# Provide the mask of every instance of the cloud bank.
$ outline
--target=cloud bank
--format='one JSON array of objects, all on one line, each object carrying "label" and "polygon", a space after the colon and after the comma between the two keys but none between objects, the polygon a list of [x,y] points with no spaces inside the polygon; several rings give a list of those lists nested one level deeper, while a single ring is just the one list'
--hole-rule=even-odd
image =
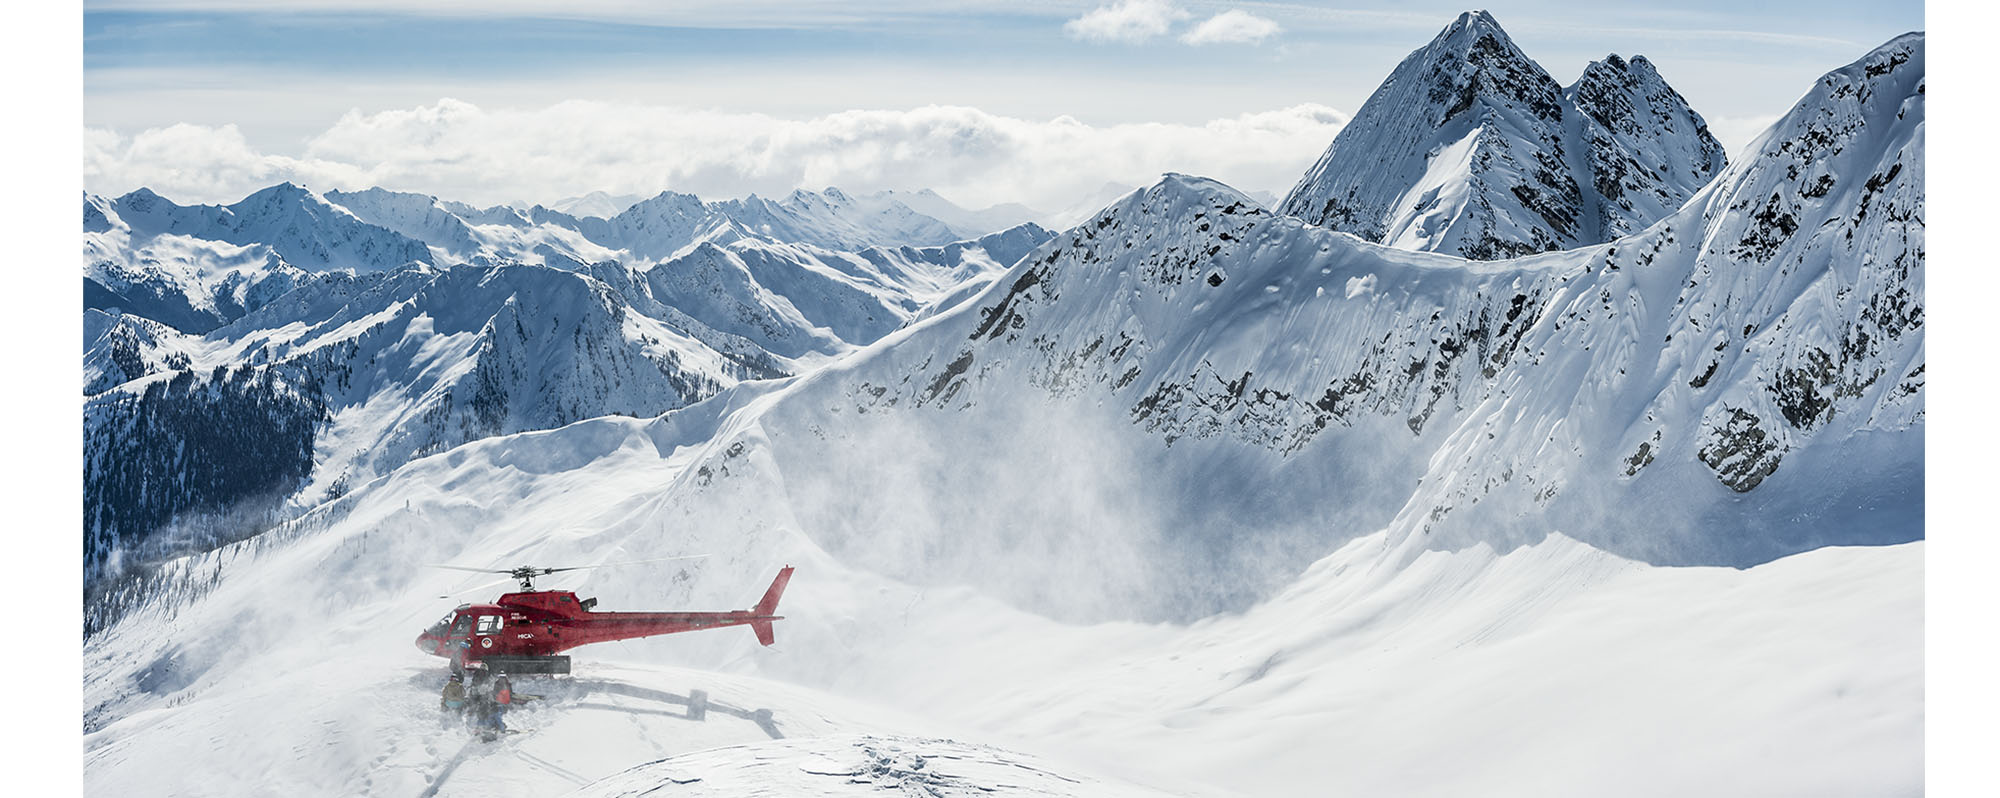
[{"label": "cloud bank", "polygon": [[84,181],[90,191],[116,195],[143,185],[178,201],[227,202],[284,179],[318,190],[385,187],[481,204],[551,201],[592,191],[649,195],[667,188],[717,198],[836,186],[852,191],[933,189],[969,207],[1016,201],[1050,212],[1068,207],[1108,182],[1143,186],[1167,170],[1210,176],[1247,191],[1285,192],[1347,121],[1347,114],[1314,103],[1192,124],[1142,123],[1093,126],[1065,116],[1037,122],[959,106],[928,106],[907,110],[853,110],[805,119],[580,100],[527,109],[487,109],[445,98],[432,105],[370,113],[351,111],[293,153],[260,152],[236,126],[173,125],[128,135],[102,128],[85,128]]}]

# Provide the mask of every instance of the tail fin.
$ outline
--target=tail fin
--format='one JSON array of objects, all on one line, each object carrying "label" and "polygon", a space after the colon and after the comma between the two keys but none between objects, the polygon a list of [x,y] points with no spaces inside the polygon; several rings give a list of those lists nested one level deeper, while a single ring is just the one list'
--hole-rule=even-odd
[{"label": "tail fin", "polygon": [[761,645],[770,646],[775,642],[774,630],[771,622],[783,618],[774,614],[793,571],[792,566],[785,566],[778,574],[762,598],[750,612],[761,618],[750,623]]}]

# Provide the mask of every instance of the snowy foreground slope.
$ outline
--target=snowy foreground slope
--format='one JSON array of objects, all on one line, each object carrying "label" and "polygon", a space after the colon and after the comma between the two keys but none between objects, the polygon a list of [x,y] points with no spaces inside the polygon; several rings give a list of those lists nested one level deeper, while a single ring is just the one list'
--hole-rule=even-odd
[{"label": "snowy foreground slope", "polygon": [[[955,740],[938,746],[893,739],[888,744],[942,759],[975,745],[1068,779],[1132,782],[1175,794],[1295,795],[1303,788],[1401,794],[1894,794],[1918,788],[1922,750],[1922,545],[1822,549],[1749,569],[1646,567],[1557,536],[1501,556],[1487,547],[1425,554],[1405,568],[1385,565],[1380,534],[1347,545],[1257,608],[1188,624],[1062,624],[1001,605],[966,589],[923,589],[842,565],[793,530],[767,530],[735,546],[667,510],[656,487],[687,472],[692,421],[602,419],[551,432],[488,440],[423,460],[278,534],[186,562],[186,604],[159,603],[86,647],[85,775],[91,794],[235,795],[343,787],[343,794],[411,795],[441,776],[439,795],[546,795],[664,758],[668,760],[592,787],[620,791],[699,778],[717,787],[773,760],[820,774],[867,766],[867,753],[842,735]],[[776,564],[799,565],[773,649],[733,630],[584,649],[568,686],[523,686],[555,698],[512,719],[526,734],[468,748],[463,733],[437,730],[434,709],[443,669],[408,643],[467,580],[410,565],[429,560],[590,562],[700,547],[716,556],[667,571],[609,568],[568,584],[614,608],[744,605]],[[714,708],[700,724],[683,720],[692,690],[706,691]],[[786,739],[831,737],[773,746],[757,711]],[[940,763],[932,772],[978,775]]]},{"label": "snowy foreground slope", "polygon": [[[258,537],[171,563],[119,591],[120,613],[84,645],[85,782],[92,794],[234,795],[285,792],[409,795],[619,794],[898,787],[947,795],[1051,785],[1074,794],[1884,795],[1922,791],[1923,38],[1911,34],[1827,76],[1701,196],[1644,232],[1603,245],[1497,264],[1387,248],[1271,213],[1224,185],[1178,174],[1132,194],[1031,253],[979,293],[804,376],[742,383],[657,418],[606,417],[467,443],[413,459]],[[771,649],[735,629],[578,649],[575,677],[532,687],[551,699],[514,717],[527,732],[483,748],[435,725],[442,666],[409,643],[446,608],[499,589],[420,563],[582,565],[688,554],[699,560],[577,572],[562,584],[615,609],[746,607],[780,565],[798,566]],[[726,709],[686,720],[695,689]]]}]

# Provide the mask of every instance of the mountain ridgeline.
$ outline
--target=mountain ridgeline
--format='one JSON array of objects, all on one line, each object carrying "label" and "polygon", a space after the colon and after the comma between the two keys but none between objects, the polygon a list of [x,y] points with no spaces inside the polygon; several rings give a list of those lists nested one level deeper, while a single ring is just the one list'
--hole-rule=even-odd
[{"label": "mountain ridgeline", "polygon": [[794,374],[868,343],[929,312],[958,286],[1003,268],[1053,234],[1032,224],[967,238],[888,199],[798,193],[785,203],[753,200],[758,228],[845,246],[876,238],[887,243],[844,251],[752,232],[724,213],[747,203],[706,205],[684,195],[665,193],[608,219],[469,207],[379,189],[322,196],[287,183],[228,206],[178,206],[143,189],[115,200],[85,195],[85,566],[87,578],[247,536],[422,456],[480,438],[546,429],[606,414],[652,416],[700,401],[735,383]]},{"label": "mountain ridgeline", "polygon": [[[969,584],[1038,612],[1071,619],[1189,619],[1253,602],[1341,543],[1386,528],[1402,563],[1432,549],[1513,548],[1558,533],[1648,563],[1747,566],[1825,545],[1894,543],[1923,537],[1923,36],[1912,33],[1827,76],[1736,163],[1682,207],[1642,231],[1607,243],[1490,264],[1379,246],[1265,209],[1213,180],[1175,175],[1127,197],[1033,252],[975,298],[832,369],[808,374],[723,435],[676,507],[691,517],[744,519],[745,529],[794,526],[838,557],[917,584]],[[745,506],[746,496],[788,496],[784,506]],[[839,467],[856,455],[882,465]]]},{"label": "mountain ridgeline", "polygon": [[1590,65],[1575,83],[1565,88],[1527,57],[1485,11],[1463,13],[1431,42],[1402,61],[1279,206],[1282,213],[1396,248],[1441,252],[1476,260],[1496,260],[1608,241],[1637,231],[1673,212],[1723,168],[1726,155],[1703,121],[1644,58],[1611,56]]},{"label": "mountain ridgeline", "polygon": [[[1648,563],[1751,565],[1822,545],[1902,542],[1923,537],[1923,35],[1910,33],[1827,75],[1731,165],[1695,115],[1643,57],[1604,59],[1565,89],[1519,53],[1488,15],[1471,13],[1402,64],[1276,212],[1214,180],[1175,174],[1124,196],[1060,235],[1029,224],[962,240],[944,219],[837,192],[720,204],[666,192],[605,217],[470,206],[387,191],[273,194],[341,210],[294,214],[344,231],[261,241],[200,238],[255,225],[147,221],[222,216],[159,208],[128,220],[126,202],[86,196],[85,275],[120,297],[168,285],[217,326],[201,331],[138,312],[85,311],[87,563],[210,547],[275,517],[432,473],[417,460],[504,438],[507,460],[589,475],[616,452],[658,451],[675,469],[645,501],[696,546],[728,549],[797,538],[836,560],[918,586],[963,586],[1058,619],[1186,620],[1253,605],[1338,546],[1384,529],[1394,564],[1436,549],[1513,548],[1559,534]],[[357,241],[380,232],[422,242],[431,259],[378,268],[301,269],[287,252],[301,241]],[[180,445],[180,428],[245,413],[242,437]],[[214,463],[233,446],[275,463],[255,481]],[[327,254],[399,250],[325,244]],[[574,423],[610,414],[654,421]]]}]

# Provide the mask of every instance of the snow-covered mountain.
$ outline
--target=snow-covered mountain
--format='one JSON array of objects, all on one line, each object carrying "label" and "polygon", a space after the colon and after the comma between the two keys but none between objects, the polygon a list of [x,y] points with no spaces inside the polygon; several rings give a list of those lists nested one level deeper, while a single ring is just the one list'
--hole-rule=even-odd
[{"label": "snow-covered mountain", "polygon": [[1607,241],[1639,230],[1675,210],[1725,166],[1724,152],[1701,119],[1642,56],[1625,60],[1614,54],[1590,65],[1576,83],[1565,89],[1522,52],[1486,11],[1463,13],[1426,46],[1403,60],[1283,201],[1280,212],[1397,248],[1448,253],[1477,260],[1495,260]]},{"label": "snow-covered mountain", "polygon": [[[344,784],[354,793],[639,792],[871,789],[1229,794],[1690,794],[1725,785],[1749,794],[1903,794],[1923,789],[1923,36],[1912,33],[1828,74],[1739,160],[1666,218],[1610,242],[1493,263],[1383,246],[1271,212],[1225,184],[1178,174],[1130,193],[1001,270],[947,291],[879,341],[786,379],[741,382],[657,418],[597,417],[542,431],[489,437],[404,462],[256,538],[160,564],[91,602],[84,654],[85,781],[96,791],[243,792]],[[408,641],[473,581],[412,563],[585,565],[688,554],[710,555],[669,569],[586,570],[565,582],[614,608],[741,607],[778,564],[798,565],[774,648],[725,630],[584,649],[563,695],[515,716],[528,734],[485,748],[436,727],[438,668]],[[812,249],[745,234],[696,244],[711,279],[655,286],[651,269],[593,264],[593,278],[530,265],[317,277],[398,297],[376,316],[318,315],[281,297],[235,324],[269,330],[274,365],[296,330],[376,329],[385,354],[446,376],[505,311],[530,332],[583,309],[460,310],[459,290],[387,291],[388,280],[544,281],[664,318],[668,300],[718,281],[783,297],[757,271]],[[195,369],[142,377],[146,390],[233,399],[254,384],[254,411],[308,400],[306,372]],[[827,259],[810,276],[864,292],[919,248]],[[694,722],[693,690],[713,691],[729,712]]]},{"label": "snow-covered mountain", "polygon": [[547,207],[551,210],[577,217],[589,217],[608,218],[616,215],[646,198],[639,195],[614,195],[601,191],[593,191],[581,196],[568,198],[551,203]]},{"label": "snow-covered mountain", "polygon": [[969,237],[942,221],[923,214],[884,194],[856,198],[830,186],[822,192],[796,191],[781,200],[771,200],[752,195],[744,199],[716,202],[711,207],[749,232],[789,242],[803,243],[839,250],[851,250],[874,246],[935,246]]},{"label": "snow-covered mountain", "polygon": [[[108,203],[137,239],[169,234],[242,245],[265,244],[290,264],[309,270],[346,269],[358,271],[379,271],[396,268],[410,262],[431,263],[431,253],[420,242],[365,221],[314,192],[287,182],[261,190],[230,206],[180,206],[142,188]],[[86,230],[92,226],[87,212]]]},{"label": "snow-covered mountain", "polygon": [[152,373],[188,367],[192,362],[191,353],[199,347],[198,342],[171,326],[139,315],[93,309],[83,311],[83,391],[85,395],[96,394]]},{"label": "snow-covered mountain", "polygon": [[[184,331],[205,332],[234,319],[299,285],[309,274],[285,261],[271,245],[260,243],[237,244],[172,233],[146,233],[135,231],[112,201],[86,193],[83,206],[85,227],[83,246],[85,308],[136,314]],[[133,205],[158,212],[157,206],[142,198]]]},{"label": "snow-covered mountain", "polygon": [[[377,190],[329,194],[342,218],[423,244],[447,270],[422,265],[390,272],[312,274],[288,265],[265,244],[236,245],[164,232],[138,244],[115,204],[86,195],[86,313],[84,367],[87,494],[94,509],[86,530],[87,571],[93,578],[123,550],[146,559],[235,539],[424,454],[490,435],[548,428],[607,413],[649,416],[688,404],[739,381],[788,375],[881,338],[965,282],[997,272],[1053,234],[1032,225],[942,247],[835,251],[748,235],[691,196],[663,194],[611,219],[568,217],[545,209],[472,211],[428,196]],[[300,464],[243,474],[220,466],[247,443],[254,436],[265,460]],[[194,435],[204,425],[258,431],[228,436]]]},{"label": "snow-covered mountain", "polygon": [[[1383,247],[1274,214],[1217,182],[1172,175],[1030,253],[980,296],[899,332],[836,367],[805,374],[724,430],[702,465],[738,487],[695,489],[673,499],[689,517],[734,519],[737,528],[797,528],[837,558],[916,585],[966,584],[1027,609],[1074,620],[1190,618],[1246,605],[1295,576],[1297,567],[1349,540],[1385,528],[1407,558],[1427,549],[1527,545],[1556,532],[1647,563],[1748,565],[1823,545],[1899,542],[1922,537],[1922,37],[1912,35],[1828,76],[1742,161],[1686,207],[1644,232],[1607,244],[1493,264]],[[790,496],[738,506],[730,496]]]},{"label": "snow-covered mountain", "polygon": [[465,267],[442,270],[420,267],[366,276],[326,275],[201,339],[171,338],[140,324],[113,326],[86,355],[86,372],[127,378],[88,398],[84,407],[87,571],[95,574],[119,549],[149,553],[210,545],[245,531],[183,534],[175,528],[208,527],[230,518],[316,504],[421,456],[484,437],[552,427],[607,414],[650,416],[697,401],[743,379],[772,374],[772,363],[724,354],[659,319],[635,312],[613,288],[586,276],[538,266]]},{"label": "snow-covered mountain", "polygon": [[808,259],[821,261],[872,248],[935,247],[980,238],[1024,223],[999,224],[1015,215],[1000,209],[971,214],[926,191],[906,196],[960,216],[952,225],[910,209],[889,191],[858,199],[832,188],[820,193],[798,192],[777,203],[759,198],[710,203],[692,195],[669,192],[620,205],[615,213],[575,215],[551,208],[476,207],[420,194],[375,189],[319,194],[283,183],[228,206],[180,206],[143,189],[116,199],[84,195],[86,307],[135,313],[192,333],[206,333],[298,284],[307,273],[327,270],[380,271],[413,262],[441,265],[525,263],[583,272],[605,261],[640,269],[684,255],[701,243],[721,246],[751,238],[769,245],[800,245],[813,249]]},{"label": "snow-covered mountain", "polygon": [[867,199],[877,202],[898,202],[921,214],[940,220],[949,226],[962,238],[971,238],[1033,222],[1044,221],[1049,215],[1017,203],[1003,203],[976,210],[963,207],[947,199],[929,188],[912,192],[883,191],[870,195]]}]

